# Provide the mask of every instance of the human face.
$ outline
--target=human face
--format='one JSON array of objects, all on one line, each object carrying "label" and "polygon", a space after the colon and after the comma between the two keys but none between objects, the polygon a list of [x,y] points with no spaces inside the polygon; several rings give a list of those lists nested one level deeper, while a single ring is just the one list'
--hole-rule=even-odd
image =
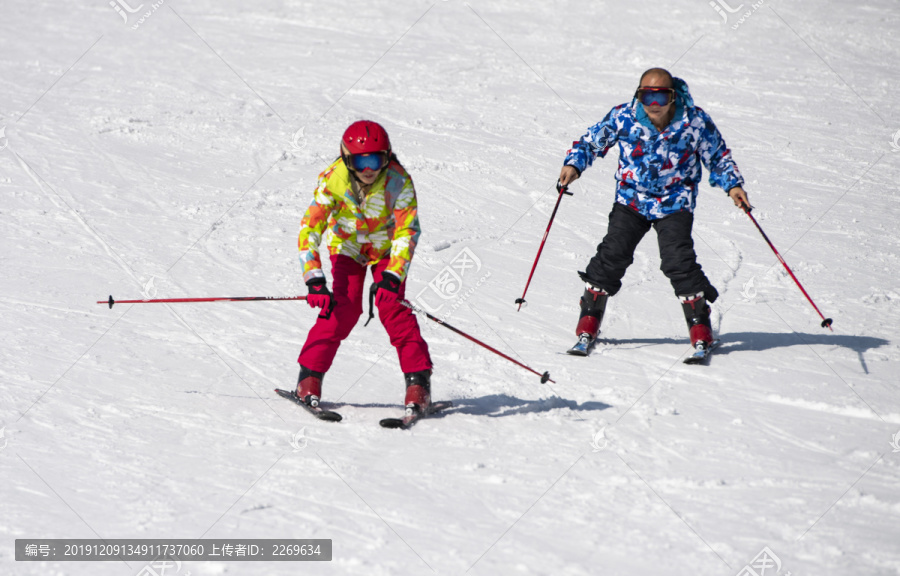
[{"label": "human face", "polygon": [[387,164],[389,160],[388,153],[376,153],[349,155],[345,156],[344,159],[348,167],[364,185],[368,186],[372,184]]},{"label": "human face", "polygon": [[648,87],[640,88],[636,91],[636,96],[641,103],[646,106],[665,106],[672,102],[674,98],[674,90],[668,88]]},{"label": "human face", "polygon": [[367,186],[373,184],[379,175],[380,171],[377,172],[371,169],[367,169],[362,172],[356,172],[357,176],[361,182]]},{"label": "human face", "polygon": [[[661,105],[654,103],[649,105],[641,104],[653,124],[658,127],[667,125],[674,114],[674,97],[665,105]],[[646,88],[667,89],[671,89],[672,87],[666,76],[659,74],[649,74],[643,80],[640,85],[639,90]]]}]

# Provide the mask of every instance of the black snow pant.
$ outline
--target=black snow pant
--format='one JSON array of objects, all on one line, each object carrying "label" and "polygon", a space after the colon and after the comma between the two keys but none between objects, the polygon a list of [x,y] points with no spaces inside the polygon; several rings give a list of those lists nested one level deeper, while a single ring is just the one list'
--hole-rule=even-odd
[{"label": "black snow pant", "polygon": [[610,213],[607,233],[587,267],[583,279],[604,290],[612,297],[621,289],[621,281],[628,267],[633,261],[634,252],[638,244],[651,227],[656,229],[661,260],[661,270],[669,279],[676,295],[681,296],[704,293],[709,302],[715,301],[717,294],[697,261],[692,238],[693,213],[685,211],[678,212],[658,220],[649,220],[630,207],[616,203]]}]

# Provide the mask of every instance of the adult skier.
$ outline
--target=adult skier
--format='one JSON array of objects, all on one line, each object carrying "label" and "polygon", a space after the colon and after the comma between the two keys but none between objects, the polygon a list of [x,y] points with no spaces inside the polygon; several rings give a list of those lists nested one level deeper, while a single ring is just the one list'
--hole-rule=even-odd
[{"label": "adult skier", "polygon": [[[308,305],[322,309],[298,357],[300,369],[296,391],[297,397],[309,406],[316,407],[322,395],[322,383],[342,341],[347,337],[363,312],[364,284],[367,270],[371,269],[379,318],[397,352],[406,383],[406,408],[425,413],[430,405],[430,381],[432,364],[427,345],[421,335],[415,314],[400,303],[405,294],[405,280],[420,231],[415,190],[411,178],[393,153],[388,135],[380,124],[367,120],[351,123],[342,136],[339,157],[320,175],[313,199],[302,220],[298,243],[304,280],[308,288]],[[328,248],[332,269],[332,291],[328,289],[318,247],[324,240]]]},{"label": "adult skier", "polygon": [[709,184],[724,189],[738,207],[748,202],[743,179],[724,140],[709,115],[694,103],[685,82],[661,68],[653,68],[643,73],[633,100],[615,107],[568,150],[559,179],[560,185],[567,186],[578,178],[597,156],[604,157],[616,143],[620,149],[615,202],[609,217],[607,233],[584,272],[578,273],[587,284],[580,302],[581,310],[576,332],[580,342],[569,352],[585,356],[598,335],[608,298],[620,290],[623,277],[639,242],[651,227],[657,231],[662,271],[668,278],[682,305],[692,344],[702,357],[713,342],[709,303],[714,302],[718,295],[697,261],[692,238],[693,213],[702,176],[701,162],[710,171]]}]

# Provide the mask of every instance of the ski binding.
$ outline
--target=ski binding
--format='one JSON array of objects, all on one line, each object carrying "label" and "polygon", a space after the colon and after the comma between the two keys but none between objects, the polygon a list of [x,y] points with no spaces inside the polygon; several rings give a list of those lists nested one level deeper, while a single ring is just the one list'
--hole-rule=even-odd
[{"label": "ski binding", "polygon": [[684,360],[684,364],[698,364],[702,363],[708,359],[714,349],[715,350],[721,342],[719,339],[715,339],[707,346],[703,345],[703,343],[698,343],[698,346],[695,347],[695,351]]},{"label": "ski binding", "polygon": [[290,391],[279,389],[275,389],[275,392],[280,396],[296,403],[301,406],[317,418],[324,421],[332,421],[337,422],[342,420],[342,416],[336,412],[324,409],[319,405],[312,406],[303,401],[300,397],[297,396],[295,391]]},{"label": "ski binding", "polygon": [[413,407],[407,407],[405,416],[401,418],[384,418],[379,423],[381,427],[394,429],[395,428],[408,429],[419,420],[432,414],[436,413],[452,406],[452,402],[449,401],[433,402],[424,413]]},{"label": "ski binding", "polygon": [[567,351],[568,354],[578,356],[587,356],[593,348],[597,339],[592,337],[586,333],[580,335],[577,343]]}]

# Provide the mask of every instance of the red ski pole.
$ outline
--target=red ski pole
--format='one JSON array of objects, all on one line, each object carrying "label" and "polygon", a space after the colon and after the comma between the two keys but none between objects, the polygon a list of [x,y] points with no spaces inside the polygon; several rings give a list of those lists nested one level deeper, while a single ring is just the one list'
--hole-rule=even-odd
[{"label": "red ski pole", "polygon": [[115,301],[110,294],[108,301],[97,301],[97,304],[108,304],[111,309],[115,303],[128,303],[132,304],[153,303],[180,303],[203,302],[226,301],[269,301],[292,300],[306,300],[307,296],[278,297],[266,296],[244,297],[222,297],[200,298],[183,298],[161,299],[123,300]]},{"label": "red ski pole", "polygon": [[521,310],[522,304],[526,303],[525,298],[525,294],[526,294],[548,235],[562,198],[564,194],[569,195],[573,195],[573,193],[567,191],[567,186],[563,186],[557,181],[557,188],[559,195],[555,206],[552,213],[547,227],[542,240],[524,290],[521,298],[516,299],[515,303],[517,303],[518,307],[517,311]]},{"label": "red ski pole", "polygon": [[550,377],[549,372],[540,373],[531,368],[473,337],[447,323],[443,320],[436,317],[410,303],[406,300],[400,300],[401,304],[414,311],[423,314],[429,319],[436,322],[441,325],[487,349],[536,375],[540,376],[542,383],[551,382],[556,383]]},{"label": "red ski pole", "polygon": [[825,318],[821,312],[803,287],[783,258],[769,239],[756,220],[751,213],[752,207],[742,202],[741,207],[751,219],[763,237],[803,294],[822,319],[821,327],[826,327],[833,331],[831,318]]}]

